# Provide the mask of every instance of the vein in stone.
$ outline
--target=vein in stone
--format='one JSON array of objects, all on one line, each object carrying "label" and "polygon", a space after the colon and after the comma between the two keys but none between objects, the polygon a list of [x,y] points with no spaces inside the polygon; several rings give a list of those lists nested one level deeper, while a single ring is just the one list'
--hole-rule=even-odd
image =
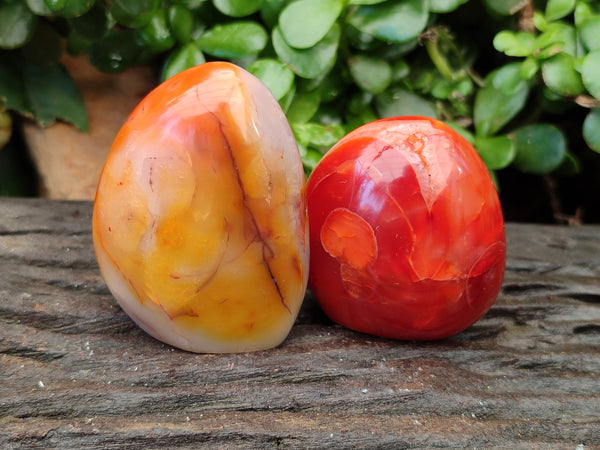
[{"label": "vein in stone", "polygon": [[271,279],[284,308],[291,314],[291,311],[285,301],[284,296],[277,280],[269,263],[269,259],[274,257],[274,252],[266,239],[262,234],[254,213],[248,203],[247,195],[237,162],[231,145],[223,129],[223,124],[215,114],[211,112],[218,124],[218,129],[223,139],[234,170],[238,186],[240,190],[244,207],[250,217],[254,231],[263,248],[262,255],[262,261],[268,274]]}]

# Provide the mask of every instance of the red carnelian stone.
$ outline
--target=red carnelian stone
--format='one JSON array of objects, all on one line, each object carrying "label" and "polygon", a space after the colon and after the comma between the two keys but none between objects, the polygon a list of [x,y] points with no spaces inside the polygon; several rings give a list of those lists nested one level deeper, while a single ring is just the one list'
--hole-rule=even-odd
[{"label": "red carnelian stone", "polygon": [[444,338],[464,330],[486,313],[496,299],[502,284],[506,255],[504,225],[500,203],[489,173],[474,148],[456,132],[437,120],[419,117],[402,117],[375,121],[349,133],[326,154],[310,176],[307,186],[311,250],[309,284],[311,290],[330,319],[352,329],[389,338],[423,340]]}]

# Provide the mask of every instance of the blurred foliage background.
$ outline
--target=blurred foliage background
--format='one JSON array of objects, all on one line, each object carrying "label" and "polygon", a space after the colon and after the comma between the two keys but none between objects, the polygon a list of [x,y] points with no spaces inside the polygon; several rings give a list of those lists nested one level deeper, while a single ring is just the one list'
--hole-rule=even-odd
[{"label": "blurred foliage background", "polygon": [[0,146],[0,195],[35,195],[35,168],[31,167],[16,125],[25,117],[47,127],[57,120],[66,121],[84,132],[88,126],[85,107],[75,84],[61,63],[62,54],[85,55],[100,72],[119,73],[136,64],[155,64],[159,69],[157,83],[187,68],[208,60],[228,60],[246,68],[265,82],[284,109],[295,134],[307,175],[330,147],[348,131],[377,118],[404,115],[422,115],[442,119],[473,143],[497,182],[507,219],[544,222],[600,222],[599,186],[600,146],[600,2],[596,0],[83,0],[0,0]]}]

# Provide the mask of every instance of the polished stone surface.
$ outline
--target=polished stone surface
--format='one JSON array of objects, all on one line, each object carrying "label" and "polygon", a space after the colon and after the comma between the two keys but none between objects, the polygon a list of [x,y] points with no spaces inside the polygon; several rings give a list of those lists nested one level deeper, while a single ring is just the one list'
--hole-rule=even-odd
[{"label": "polished stone surface", "polygon": [[258,350],[276,346],[287,336],[301,305],[307,282],[308,248],[304,173],[294,137],[279,104],[263,84],[243,69],[228,63],[207,63],[182,73],[168,80],[152,92],[138,105],[117,136],[103,169],[94,206],[93,233],[97,258],[105,280],[122,307],[142,328],[159,339],[183,349],[199,352],[234,352]]},{"label": "polished stone surface", "polygon": [[425,118],[382,119],[366,125],[348,134],[328,152],[310,176],[307,187],[309,208],[311,257],[310,268],[310,288],[328,315],[337,322],[356,330],[386,337],[406,339],[437,339],[455,334],[475,322],[489,309],[499,292],[503,278],[506,250],[502,213],[498,197],[487,169],[472,146],[454,131],[440,122]]}]

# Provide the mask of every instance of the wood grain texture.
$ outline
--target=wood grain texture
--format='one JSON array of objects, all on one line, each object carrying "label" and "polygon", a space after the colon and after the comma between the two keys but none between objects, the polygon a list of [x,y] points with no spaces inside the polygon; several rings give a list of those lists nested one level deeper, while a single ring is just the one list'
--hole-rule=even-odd
[{"label": "wood grain texture", "polygon": [[267,448],[550,448],[555,449],[600,448],[600,226],[568,227],[508,224],[508,258],[505,284],[496,304],[482,320],[456,337],[437,342],[396,342],[353,332],[332,324],[308,297],[289,337],[280,347],[269,351],[240,354],[192,354],[168,347],[145,334],[121,311],[100,277],[93,253],[90,227],[92,203],[12,199],[0,199],[0,448]]}]

